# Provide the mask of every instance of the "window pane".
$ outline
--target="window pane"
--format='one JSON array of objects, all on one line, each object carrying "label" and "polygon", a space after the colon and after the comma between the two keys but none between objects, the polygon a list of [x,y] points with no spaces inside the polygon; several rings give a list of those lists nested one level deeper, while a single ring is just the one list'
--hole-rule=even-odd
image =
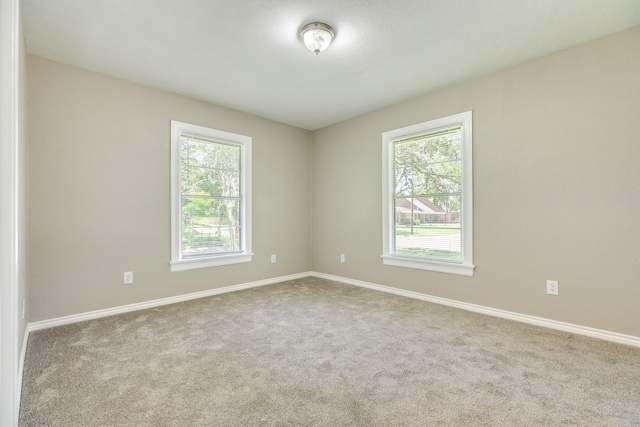
[{"label": "window pane", "polygon": [[182,197],[182,254],[184,258],[230,252],[237,252],[241,250],[240,244],[241,240],[241,220],[240,216],[241,208],[241,200],[229,199],[215,199],[192,197]]},{"label": "window pane", "polygon": [[203,194],[238,197],[239,193],[241,170],[241,146],[211,141],[205,142],[201,140],[183,136],[180,145],[181,154],[180,158],[181,184],[181,190],[183,194]]},{"label": "window pane", "polygon": [[215,169],[223,169],[240,170],[240,148],[238,145],[213,141],[207,141],[186,136],[182,136],[181,141],[181,160],[195,166],[200,166]]},{"label": "window pane", "polygon": [[452,195],[425,197],[394,197],[394,250],[395,254],[425,257],[445,261],[462,261],[461,242],[461,225],[460,221],[461,195]]},{"label": "window pane", "polygon": [[202,138],[183,135],[180,140],[180,184],[182,196],[182,256],[185,258],[241,251],[240,221],[241,193],[241,149],[239,145],[206,140]]},{"label": "window pane", "polygon": [[394,170],[395,184],[394,207],[394,253],[428,258],[445,261],[462,261],[460,216],[462,185],[462,139],[461,128],[455,128],[414,136],[394,142]]},{"label": "window pane", "polygon": [[462,154],[462,144],[461,129],[457,128],[444,132],[439,132],[401,140],[394,143],[394,161],[395,195],[423,195],[461,192],[462,172],[461,158]]}]

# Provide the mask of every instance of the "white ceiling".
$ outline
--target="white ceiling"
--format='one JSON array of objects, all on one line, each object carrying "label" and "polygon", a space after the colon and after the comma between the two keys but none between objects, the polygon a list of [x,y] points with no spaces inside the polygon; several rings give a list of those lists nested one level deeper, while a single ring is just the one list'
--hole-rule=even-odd
[{"label": "white ceiling", "polygon": [[[239,110],[302,128],[312,130],[400,102],[434,90],[640,24],[640,0],[235,0],[22,0],[22,9],[25,39],[28,52],[55,60]],[[313,21],[327,22],[337,31],[334,43],[317,57],[306,49],[297,34],[300,26]]]}]

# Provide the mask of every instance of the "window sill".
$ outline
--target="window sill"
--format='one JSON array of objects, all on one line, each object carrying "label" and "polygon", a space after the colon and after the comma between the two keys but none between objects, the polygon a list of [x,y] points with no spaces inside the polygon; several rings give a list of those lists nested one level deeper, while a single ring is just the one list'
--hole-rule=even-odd
[{"label": "window sill", "polygon": [[429,260],[407,257],[403,257],[392,255],[382,255],[383,264],[392,266],[417,269],[468,276],[473,276],[475,266],[471,264],[462,264],[441,262]]},{"label": "window sill", "polygon": [[170,261],[170,268],[171,272],[181,271],[201,268],[205,268],[226,265],[241,263],[251,262],[253,254],[238,254],[194,259]]}]

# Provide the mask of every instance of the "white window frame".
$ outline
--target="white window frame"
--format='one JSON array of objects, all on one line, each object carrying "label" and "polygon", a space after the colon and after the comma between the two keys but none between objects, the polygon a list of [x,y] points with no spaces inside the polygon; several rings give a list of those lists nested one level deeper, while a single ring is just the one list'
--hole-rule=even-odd
[{"label": "white window frame", "polygon": [[[251,245],[251,211],[251,184],[252,180],[251,171],[251,158],[252,138],[247,136],[232,133],[209,128],[171,120],[171,253],[170,268],[172,272],[240,263],[251,262],[253,255]],[[182,216],[180,177],[180,137],[183,133],[202,137],[208,139],[240,145],[242,150],[241,163],[242,174],[241,187],[243,198],[241,219],[242,235],[241,245],[243,249],[242,253],[211,255],[197,258],[183,259],[181,254],[182,228]]]},{"label": "white window frame", "polygon": [[[473,256],[473,210],[472,135],[472,111],[461,113],[385,132],[382,135],[383,180],[382,187],[383,221],[383,252],[382,256],[383,264],[393,266],[472,276],[474,271]],[[451,126],[462,125],[462,170],[461,243],[462,261],[442,261],[416,256],[399,255],[393,253],[393,223],[394,219],[393,208],[394,184],[395,180],[393,166],[393,142],[417,135],[435,132]]]}]

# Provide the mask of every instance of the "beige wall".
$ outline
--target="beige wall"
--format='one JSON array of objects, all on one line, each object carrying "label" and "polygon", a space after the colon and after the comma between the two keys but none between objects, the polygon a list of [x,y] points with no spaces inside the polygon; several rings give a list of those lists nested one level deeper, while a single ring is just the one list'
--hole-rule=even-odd
[{"label": "beige wall", "polygon": [[[630,30],[604,38],[341,123],[314,132],[313,153],[313,267],[316,271],[461,301],[623,333],[640,336],[640,171],[640,26]],[[381,265],[381,132],[469,110],[473,110],[474,156],[474,278]],[[545,279],[558,279],[560,296],[546,296]],[[339,263],[339,253],[346,253],[346,264]]]},{"label": "beige wall", "polygon": [[[29,165],[30,169],[29,216],[31,258],[30,275],[30,321],[36,321],[308,271],[311,267],[311,133],[246,114],[29,55],[28,60]],[[171,273],[169,269],[170,249],[170,123],[172,119],[253,137],[253,241],[254,259],[252,263]],[[123,286],[123,271],[134,271],[134,285]],[[271,253],[277,254],[277,264],[270,264]]]},{"label": "beige wall", "polygon": [[[640,27],[626,31],[310,133],[241,113],[29,55],[28,59],[30,288],[30,322],[312,270],[471,303],[633,335],[640,336],[640,256],[637,247],[640,231],[636,216],[640,209],[640,143]],[[474,110],[474,250],[476,270],[473,278],[386,266],[381,263],[381,132],[468,110]],[[174,119],[254,137],[254,262],[247,264],[169,273],[169,121]],[[545,295],[545,279],[559,280],[560,296]],[[122,272],[134,270],[134,286],[122,285]],[[269,264],[270,253],[278,254],[278,264]],[[339,253],[346,253],[346,264],[339,263]]]}]

